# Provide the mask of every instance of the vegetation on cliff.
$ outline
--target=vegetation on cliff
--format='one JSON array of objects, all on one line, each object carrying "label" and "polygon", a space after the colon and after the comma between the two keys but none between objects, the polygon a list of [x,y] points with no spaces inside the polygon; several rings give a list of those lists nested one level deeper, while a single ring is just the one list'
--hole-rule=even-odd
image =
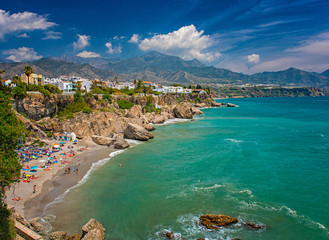
[{"label": "vegetation on cliff", "polygon": [[9,220],[10,213],[6,206],[4,200],[6,191],[11,183],[15,182],[20,173],[21,166],[19,162],[17,154],[15,150],[19,142],[19,140],[23,138],[25,131],[23,124],[18,120],[16,116],[12,110],[11,101],[11,89],[4,87],[0,84],[0,154],[0,239],[13,239],[15,235],[15,232],[13,228],[13,223]]}]

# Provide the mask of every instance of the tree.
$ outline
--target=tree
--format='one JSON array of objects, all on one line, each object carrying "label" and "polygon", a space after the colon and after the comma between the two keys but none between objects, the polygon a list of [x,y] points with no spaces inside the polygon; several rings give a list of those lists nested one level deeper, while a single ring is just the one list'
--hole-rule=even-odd
[{"label": "tree", "polygon": [[19,141],[25,134],[25,130],[23,125],[17,118],[12,109],[11,102],[11,95],[4,91],[0,85],[0,155],[0,239],[14,239],[15,235],[13,224],[9,218],[10,212],[7,208],[6,204],[4,201],[6,191],[9,186],[14,182],[15,182],[20,174],[21,165],[20,165],[17,153],[15,151]]},{"label": "tree", "polygon": [[28,84],[30,84],[30,79],[29,79],[31,75],[33,72],[33,71],[32,67],[28,66],[27,65],[24,69],[24,72],[28,78]]},{"label": "tree", "polygon": [[21,77],[17,75],[13,77],[13,82],[15,85],[19,85],[17,84],[21,83]]}]

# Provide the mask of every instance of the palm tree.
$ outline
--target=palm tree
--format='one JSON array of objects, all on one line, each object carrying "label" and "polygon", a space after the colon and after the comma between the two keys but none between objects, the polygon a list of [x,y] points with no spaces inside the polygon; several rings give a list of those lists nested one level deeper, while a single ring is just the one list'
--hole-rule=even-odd
[{"label": "palm tree", "polygon": [[30,82],[29,78],[30,76],[33,72],[33,71],[32,67],[28,66],[27,65],[24,69],[24,72],[28,78],[28,85]]}]

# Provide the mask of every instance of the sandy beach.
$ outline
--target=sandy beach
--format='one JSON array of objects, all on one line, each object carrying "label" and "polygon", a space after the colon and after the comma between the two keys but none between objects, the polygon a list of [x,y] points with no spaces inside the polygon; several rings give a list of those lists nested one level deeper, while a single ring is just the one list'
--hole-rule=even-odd
[{"label": "sandy beach", "polygon": [[[74,145],[69,141],[62,149],[62,150],[52,155],[52,157],[56,156],[58,163],[52,164],[49,171],[45,171],[42,169],[38,169],[36,173],[33,173],[38,177],[28,182],[21,181],[12,185],[10,189],[7,192],[7,203],[14,206],[25,218],[29,219],[41,216],[46,205],[54,200],[68,189],[76,185],[86,174],[91,168],[93,163],[97,162],[102,159],[110,157],[109,154],[117,150],[112,147],[98,146],[88,147],[84,152],[76,151],[84,146],[80,145]],[[41,159],[33,160],[32,160],[24,164],[24,167],[28,166],[40,166],[44,165],[44,161],[42,159],[47,159],[47,155]],[[64,157],[60,153],[68,152],[74,150],[76,157],[69,157],[64,160],[68,161],[62,165],[61,161]],[[65,174],[65,169],[70,168],[71,170],[71,174]],[[74,166],[78,166],[78,172],[74,172]],[[32,174],[27,171],[22,170],[21,173]],[[57,143],[59,141],[53,141],[48,143],[51,144]],[[15,199],[19,198],[19,201],[15,201]],[[34,194],[34,185],[36,185]],[[73,149],[69,147],[69,146],[73,146]]]}]

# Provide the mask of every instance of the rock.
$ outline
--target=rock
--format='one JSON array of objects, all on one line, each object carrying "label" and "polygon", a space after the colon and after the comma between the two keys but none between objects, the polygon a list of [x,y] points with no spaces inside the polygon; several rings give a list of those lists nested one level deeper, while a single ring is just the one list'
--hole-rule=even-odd
[{"label": "rock", "polygon": [[164,115],[157,114],[157,116],[156,114],[151,122],[154,124],[161,124],[165,122],[166,118]]},{"label": "rock", "polygon": [[151,131],[155,130],[155,128],[152,124],[146,123],[148,124],[144,124],[143,126],[146,130]]},{"label": "rock", "polygon": [[[105,230],[102,225],[101,223],[94,219],[90,219],[87,224],[85,224],[82,228],[82,233],[83,231],[82,238],[80,238],[84,240],[88,239],[89,240],[94,239],[98,240],[104,239],[105,234]],[[90,238],[90,237],[94,237],[95,238]],[[89,236],[86,235],[90,234],[89,235]],[[95,231],[92,231],[93,230]],[[88,238],[85,238],[86,237]]]},{"label": "rock", "polygon": [[236,105],[231,103],[227,103],[227,107],[236,107]]},{"label": "rock", "polygon": [[31,227],[29,226],[31,226],[29,221],[28,221],[23,217],[22,216],[13,206],[9,205],[7,207],[9,211],[10,209],[11,215],[9,216],[13,219],[17,221],[23,225],[29,228]]},{"label": "rock", "polygon": [[67,234],[66,232],[60,231],[56,231],[58,232],[54,232],[50,234],[49,239],[50,240],[70,240],[70,238]]},{"label": "rock", "polygon": [[221,215],[210,214],[206,215],[200,216],[200,223],[209,229],[218,229],[218,227],[225,227],[234,224],[238,222],[238,219],[236,218],[224,215]]},{"label": "rock", "polygon": [[119,149],[124,149],[129,147],[130,146],[126,140],[122,137],[120,137],[115,141],[114,146],[114,148]]},{"label": "rock", "polygon": [[32,226],[34,231],[39,232],[43,231],[44,230],[45,230],[44,226],[42,224],[42,219],[39,217],[34,218],[29,220],[31,225]]},{"label": "rock", "polygon": [[205,103],[198,103],[194,105],[195,107],[199,108],[203,108],[207,107],[207,104]]},{"label": "rock", "polygon": [[79,146],[83,146],[90,147],[97,146],[97,145],[92,139],[90,136],[87,136],[85,137],[81,140],[79,140]]},{"label": "rock", "polygon": [[245,226],[248,228],[253,230],[264,229],[267,227],[265,226],[260,224],[250,223],[244,223],[244,227]]},{"label": "rock", "polygon": [[107,146],[111,145],[111,144],[114,140],[114,139],[107,137],[100,136],[94,135],[91,137],[94,142],[99,145],[103,145]]},{"label": "rock", "polygon": [[77,234],[75,234],[71,236],[70,239],[71,240],[80,240],[81,239],[81,235]]},{"label": "rock", "polygon": [[100,229],[96,228],[94,229],[93,229],[86,234],[86,235],[81,238],[81,240],[103,240],[104,238],[104,231],[103,233]]},{"label": "rock", "polygon": [[214,101],[212,101],[211,104],[212,107],[220,107],[225,105],[225,103],[218,103]]},{"label": "rock", "polygon": [[193,114],[191,110],[191,108],[188,103],[185,102],[181,104],[175,106],[173,110],[176,118],[191,119],[193,118]]},{"label": "rock", "polygon": [[124,136],[129,139],[133,139],[145,141],[150,139],[154,137],[153,134],[152,134],[144,128],[135,124],[129,123],[125,131],[124,132]]},{"label": "rock", "polygon": [[199,109],[195,107],[192,107],[191,110],[192,110],[192,114],[195,115],[203,115],[203,112]]},{"label": "rock", "polygon": [[173,239],[174,237],[174,233],[169,231],[165,231],[164,236],[169,239]]},{"label": "rock", "polygon": [[142,109],[140,105],[134,105],[134,106],[130,108],[126,115],[127,118],[140,118],[142,114]]}]

